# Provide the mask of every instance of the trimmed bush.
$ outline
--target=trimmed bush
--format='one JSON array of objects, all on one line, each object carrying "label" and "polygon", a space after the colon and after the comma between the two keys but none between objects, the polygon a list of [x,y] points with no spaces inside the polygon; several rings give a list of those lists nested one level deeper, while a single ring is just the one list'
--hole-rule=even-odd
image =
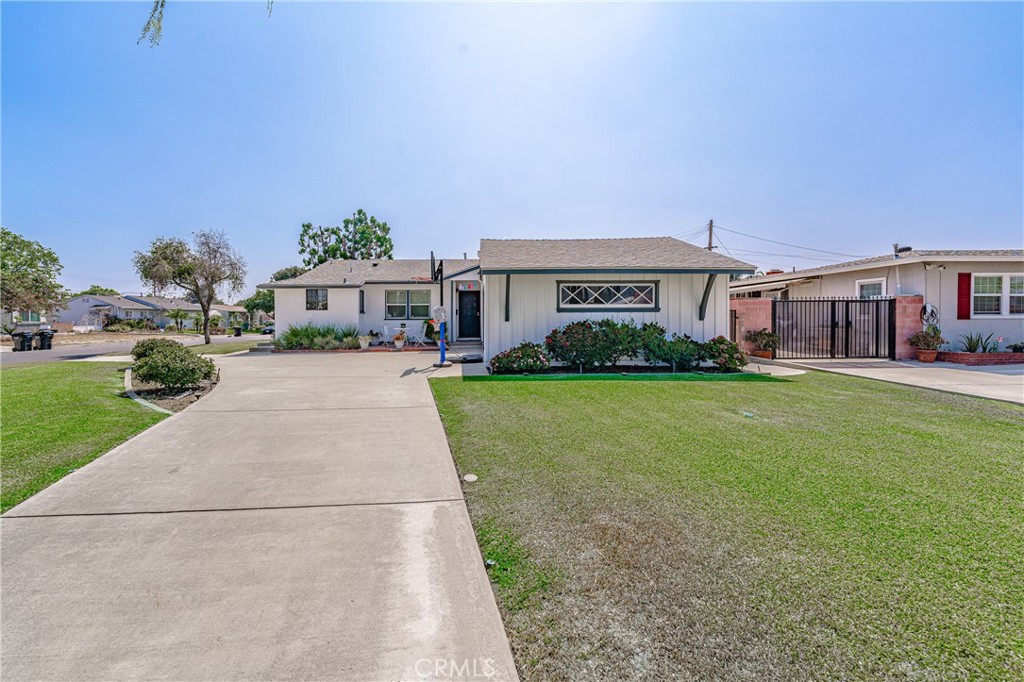
[{"label": "trimmed bush", "polygon": [[612,319],[602,319],[596,324],[601,336],[601,352],[600,364],[617,365],[620,360],[630,358],[636,358],[641,354],[643,333],[633,320],[626,322],[617,321]]},{"label": "trimmed bush", "polygon": [[701,344],[687,335],[672,334],[671,340],[663,336],[650,338],[644,348],[644,358],[647,363],[654,366],[665,365],[670,366],[673,372],[689,372],[697,368],[704,357],[704,350]]},{"label": "trimmed bush", "polygon": [[540,344],[529,342],[523,342],[518,346],[499,353],[491,358],[490,366],[494,374],[532,373],[545,371],[550,364],[544,349]]},{"label": "trimmed bush", "polygon": [[180,347],[183,345],[177,341],[170,339],[154,338],[137,341],[130,352],[133,358],[138,361],[164,348],[176,347]]},{"label": "trimmed bush", "polygon": [[213,378],[216,370],[213,362],[196,354],[179,344],[178,346],[166,346],[155,350],[137,362],[132,372],[140,381],[157,384],[169,389],[179,389],[197,386],[204,380]]},{"label": "trimmed bush", "polygon": [[737,371],[748,363],[745,355],[738,345],[723,336],[718,336],[703,344],[703,354],[706,359],[712,361],[716,366],[725,371]]},{"label": "trimmed bush", "polygon": [[544,346],[550,358],[569,366],[577,366],[581,374],[584,368],[590,368],[596,365],[604,364],[608,356],[605,347],[603,335],[594,323],[590,321],[579,321],[570,323],[560,328],[553,329],[545,339]]}]

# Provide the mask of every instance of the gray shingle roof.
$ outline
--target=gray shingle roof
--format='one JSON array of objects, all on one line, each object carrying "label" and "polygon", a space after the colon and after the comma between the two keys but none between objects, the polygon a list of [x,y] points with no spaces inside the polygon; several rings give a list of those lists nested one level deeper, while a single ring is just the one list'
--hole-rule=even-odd
[{"label": "gray shingle roof", "polygon": [[820,275],[851,270],[865,269],[918,261],[936,259],[956,260],[958,258],[965,260],[991,258],[1024,259],[1024,249],[961,250],[914,250],[900,254],[898,259],[892,254],[877,256],[779,274],[745,278],[731,283],[734,288],[777,281],[782,282],[797,278]]},{"label": "gray shingle roof", "polygon": [[[258,285],[263,289],[286,288],[304,288],[312,286],[357,287],[367,283],[407,283],[420,282],[427,283],[431,282],[430,259],[396,259],[375,261],[365,260],[337,260],[322,264],[296,278]],[[472,259],[444,259],[444,270],[446,275],[469,269],[478,265],[479,261]]]},{"label": "gray shingle roof", "polygon": [[85,294],[83,296],[97,301],[103,305],[115,306],[124,309],[134,310],[132,309],[150,310],[153,308],[149,305],[120,296],[106,295]]},{"label": "gray shingle roof", "polygon": [[131,299],[142,302],[154,308],[161,310],[168,310],[178,309],[191,312],[201,310],[200,305],[181,299],[168,297],[150,296],[138,296],[132,295]]},{"label": "gray shingle roof", "polygon": [[482,271],[549,270],[697,270],[701,271],[718,270],[752,271],[752,265],[671,237],[648,238],[576,239],[535,239],[481,240],[480,259]]}]

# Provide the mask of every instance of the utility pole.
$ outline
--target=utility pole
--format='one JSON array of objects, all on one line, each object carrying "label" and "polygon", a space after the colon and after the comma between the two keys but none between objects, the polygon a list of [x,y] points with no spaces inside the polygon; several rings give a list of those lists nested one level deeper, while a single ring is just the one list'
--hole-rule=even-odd
[{"label": "utility pole", "polygon": [[713,219],[710,219],[708,226],[708,241],[707,250],[711,251],[714,249],[713,242]]}]

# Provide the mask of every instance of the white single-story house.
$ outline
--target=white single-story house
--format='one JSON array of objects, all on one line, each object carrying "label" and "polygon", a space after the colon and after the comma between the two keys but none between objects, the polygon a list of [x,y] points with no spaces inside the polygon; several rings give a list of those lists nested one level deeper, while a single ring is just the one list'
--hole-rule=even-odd
[{"label": "white single-story house", "polygon": [[294,279],[258,285],[274,291],[277,332],[308,323],[358,326],[361,332],[393,333],[402,326],[418,330],[442,303],[448,312],[448,341],[482,343],[485,359],[524,341],[542,342],[551,329],[576,320],[609,318],[661,323],[670,333],[687,334],[700,341],[729,333],[728,277],[753,272],[754,266],[670,237],[654,238],[524,240],[482,239],[478,259],[444,259],[437,281],[432,276],[430,260],[330,261]]},{"label": "white single-story house", "polygon": [[759,297],[779,299],[824,298],[871,298],[921,294],[926,305],[932,306],[938,315],[937,323],[946,339],[953,341],[968,333],[995,334],[1009,343],[1024,341],[1024,250],[1016,249],[994,250],[905,250],[891,254],[820,267],[739,279],[730,284],[730,295],[734,297]]}]

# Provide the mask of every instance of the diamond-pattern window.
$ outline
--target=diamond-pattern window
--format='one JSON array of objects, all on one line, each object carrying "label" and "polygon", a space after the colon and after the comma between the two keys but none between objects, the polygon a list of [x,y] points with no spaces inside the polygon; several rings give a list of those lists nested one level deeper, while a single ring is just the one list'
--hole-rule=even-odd
[{"label": "diamond-pattern window", "polygon": [[657,283],[591,283],[559,283],[559,306],[564,309],[578,308],[583,309],[619,308],[655,309],[657,297]]}]

